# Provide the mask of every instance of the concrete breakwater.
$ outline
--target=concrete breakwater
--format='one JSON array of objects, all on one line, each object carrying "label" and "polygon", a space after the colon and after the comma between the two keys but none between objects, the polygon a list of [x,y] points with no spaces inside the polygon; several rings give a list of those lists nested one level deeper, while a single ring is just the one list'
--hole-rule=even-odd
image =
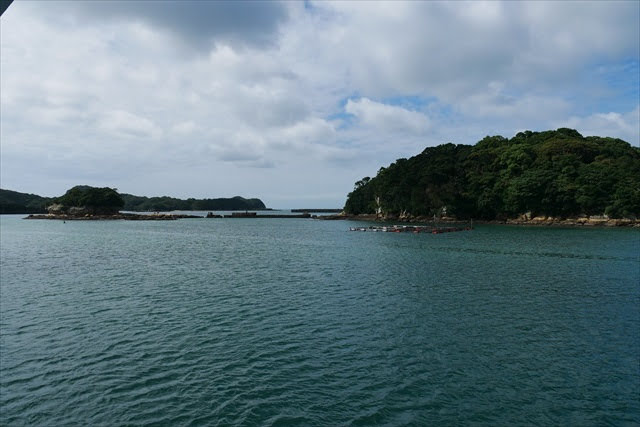
[{"label": "concrete breakwater", "polygon": [[232,212],[231,215],[213,215],[211,212],[205,217],[210,218],[246,218],[288,218],[286,219],[295,218],[311,218],[311,215],[309,213],[305,213],[296,215],[272,214],[259,215],[255,212]]},{"label": "concrete breakwater", "polygon": [[315,213],[339,213],[343,211],[343,209],[324,209],[320,208],[322,209],[291,209],[291,212],[298,213],[308,213],[312,212]]}]

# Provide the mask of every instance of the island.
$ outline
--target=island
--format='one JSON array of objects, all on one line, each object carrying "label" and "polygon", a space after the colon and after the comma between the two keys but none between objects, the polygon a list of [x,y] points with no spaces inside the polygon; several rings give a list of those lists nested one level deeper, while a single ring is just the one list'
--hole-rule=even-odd
[{"label": "island", "polygon": [[388,166],[380,168],[375,178],[366,177],[356,182],[353,191],[348,194],[344,209],[347,218],[417,222],[431,221],[434,217],[442,221],[463,221],[470,220],[511,224],[584,225],[640,225],[640,149],[620,139],[594,136],[584,137],[576,130],[561,128],[542,132],[523,131],[510,139],[500,136],[487,136],[472,146],[450,143],[427,148],[421,153],[408,159],[402,158]]},{"label": "island", "polygon": [[83,185],[79,185],[68,190],[63,196],[50,198],[7,190],[0,190],[0,213],[21,213],[30,214],[27,219],[97,220],[116,219],[139,220],[173,220],[181,218],[203,218],[200,216],[171,213],[160,213],[161,211],[182,210],[268,210],[260,199],[248,199],[238,196],[231,198],[205,199],[190,199],[184,200],[168,197],[144,197],[118,193],[116,189],[106,187],[100,188]]}]

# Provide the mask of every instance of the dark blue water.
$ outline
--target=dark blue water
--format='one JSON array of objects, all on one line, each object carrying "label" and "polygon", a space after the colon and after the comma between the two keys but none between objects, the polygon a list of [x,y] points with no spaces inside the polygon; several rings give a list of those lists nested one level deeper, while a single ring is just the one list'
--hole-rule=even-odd
[{"label": "dark blue water", "polygon": [[467,232],[440,234],[351,233],[346,230],[355,223],[290,219],[199,219],[162,222],[88,222],[28,221],[3,215],[0,220],[0,425],[372,425],[486,424],[637,425],[640,421],[640,231],[627,229],[562,229],[486,226]]}]

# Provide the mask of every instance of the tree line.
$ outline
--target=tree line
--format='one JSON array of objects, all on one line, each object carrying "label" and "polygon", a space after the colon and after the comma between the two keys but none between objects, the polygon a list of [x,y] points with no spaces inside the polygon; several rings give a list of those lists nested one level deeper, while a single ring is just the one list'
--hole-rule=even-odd
[{"label": "tree line", "polygon": [[25,213],[46,213],[48,207],[54,204],[60,204],[63,210],[71,208],[85,208],[89,211],[106,213],[122,211],[141,211],[206,210],[263,210],[267,208],[262,201],[256,198],[248,199],[238,196],[231,198],[197,199],[191,198],[184,200],[166,196],[160,197],[146,197],[117,192],[117,189],[106,187],[100,188],[83,185],[79,185],[70,189],[63,195],[59,197],[43,197],[33,194],[22,193],[9,190],[0,189],[0,214]]},{"label": "tree line", "polygon": [[193,210],[209,211],[230,210],[263,210],[267,208],[260,199],[254,198],[248,199],[238,196],[227,198],[200,199],[190,198],[185,200],[166,196],[158,197],[150,197],[136,196],[128,194],[121,194],[124,201],[124,206],[123,210],[134,211],[161,211],[184,210],[188,211]]},{"label": "tree line", "polygon": [[535,132],[529,131],[521,132],[510,139],[500,136],[488,136],[472,146],[448,143],[435,147],[428,147],[421,153],[408,159],[399,159],[387,167],[382,167],[374,178],[366,177],[355,183],[354,190],[348,194],[345,211],[351,214],[372,214],[429,216],[446,214],[460,219],[475,218],[488,220],[514,218],[522,214],[568,217],[583,215],[607,215],[613,218],[635,218],[640,216],[640,149],[620,139],[592,136],[584,137],[574,129],[563,128],[553,131]]},{"label": "tree line", "polygon": [[15,214],[38,213],[45,213],[47,206],[52,203],[52,198],[42,197],[34,194],[22,193],[10,190],[0,189],[0,214]]}]

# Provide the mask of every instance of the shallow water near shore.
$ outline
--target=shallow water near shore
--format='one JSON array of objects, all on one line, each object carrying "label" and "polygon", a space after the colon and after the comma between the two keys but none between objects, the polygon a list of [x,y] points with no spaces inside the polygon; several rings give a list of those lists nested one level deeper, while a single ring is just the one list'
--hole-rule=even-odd
[{"label": "shallow water near shore", "polygon": [[297,219],[190,219],[165,221],[23,221],[20,216],[1,216],[0,227],[0,425],[213,425],[478,424],[631,425],[640,423],[640,231],[636,229],[599,229],[481,226],[472,231],[442,234],[350,233],[349,227],[367,223]]}]

